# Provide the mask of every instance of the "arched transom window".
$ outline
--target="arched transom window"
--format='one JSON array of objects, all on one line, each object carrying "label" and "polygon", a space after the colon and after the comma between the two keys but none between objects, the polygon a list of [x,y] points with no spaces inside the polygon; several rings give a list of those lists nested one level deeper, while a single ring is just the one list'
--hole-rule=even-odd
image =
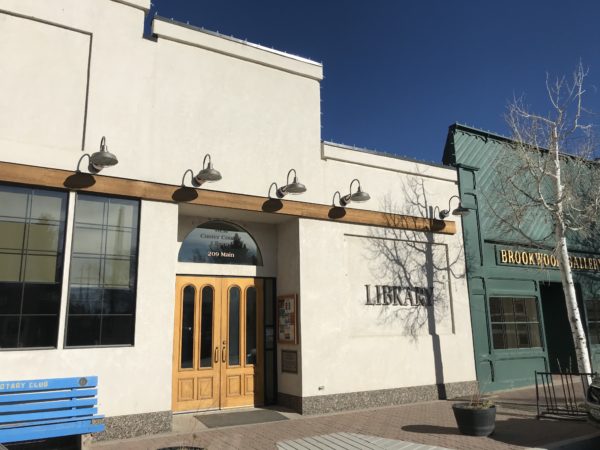
[{"label": "arched transom window", "polygon": [[247,231],[232,223],[216,220],[212,220],[200,225],[187,235],[182,244],[178,257],[178,262],[190,262],[220,264],[250,265],[263,266],[261,253],[254,239]]}]

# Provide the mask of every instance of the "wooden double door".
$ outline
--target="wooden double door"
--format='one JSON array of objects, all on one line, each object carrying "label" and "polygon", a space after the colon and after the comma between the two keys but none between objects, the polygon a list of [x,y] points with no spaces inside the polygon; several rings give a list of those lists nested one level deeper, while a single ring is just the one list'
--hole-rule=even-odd
[{"label": "wooden double door", "polygon": [[176,295],[173,370],[173,411],[186,411],[258,405],[262,404],[264,396],[263,327],[264,293],[263,280],[251,278],[225,278],[178,276],[176,284]]}]

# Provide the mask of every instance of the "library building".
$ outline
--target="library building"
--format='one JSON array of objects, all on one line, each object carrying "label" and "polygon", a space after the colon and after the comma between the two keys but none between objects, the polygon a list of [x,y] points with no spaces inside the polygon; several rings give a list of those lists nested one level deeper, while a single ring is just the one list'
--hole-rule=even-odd
[{"label": "library building", "polygon": [[[31,2],[0,0],[0,35],[3,63],[0,77],[5,107],[0,112],[0,422],[3,396],[66,387],[75,379],[78,388],[96,389],[101,426],[87,429],[97,441],[170,431],[174,414],[244,407],[278,405],[305,414],[405,403],[471,394],[477,382],[472,338],[457,173],[455,167],[415,161],[320,140],[322,64],[155,16],[150,39],[142,36],[150,0],[62,0]],[[59,429],[55,419],[39,425],[39,430]]]}]

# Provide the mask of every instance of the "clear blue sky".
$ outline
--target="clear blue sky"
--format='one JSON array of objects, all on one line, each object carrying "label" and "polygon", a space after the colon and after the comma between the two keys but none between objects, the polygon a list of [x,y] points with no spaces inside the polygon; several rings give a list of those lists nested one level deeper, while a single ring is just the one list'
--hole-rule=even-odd
[{"label": "clear blue sky", "polygon": [[[508,134],[503,117],[506,105],[513,96],[525,94],[527,102],[535,112],[544,113],[550,111],[545,96],[545,72],[555,75],[570,74],[580,59],[589,69],[587,107],[600,114],[600,49],[600,2],[596,0],[498,0],[494,1],[392,0],[153,0],[152,16],[156,12],[161,16],[308,58],[323,63],[325,78],[322,83],[322,139],[429,161],[440,162],[448,126],[457,122],[504,134]],[[600,125],[600,115],[593,120]]]}]

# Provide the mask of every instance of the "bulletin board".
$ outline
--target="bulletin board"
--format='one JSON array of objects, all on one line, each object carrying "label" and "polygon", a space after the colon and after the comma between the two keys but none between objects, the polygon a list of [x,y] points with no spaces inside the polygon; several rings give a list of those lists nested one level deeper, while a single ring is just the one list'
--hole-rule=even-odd
[{"label": "bulletin board", "polygon": [[298,298],[296,294],[286,295],[278,296],[277,301],[277,329],[278,343],[297,344],[298,342],[298,330],[297,326],[298,322]]}]

